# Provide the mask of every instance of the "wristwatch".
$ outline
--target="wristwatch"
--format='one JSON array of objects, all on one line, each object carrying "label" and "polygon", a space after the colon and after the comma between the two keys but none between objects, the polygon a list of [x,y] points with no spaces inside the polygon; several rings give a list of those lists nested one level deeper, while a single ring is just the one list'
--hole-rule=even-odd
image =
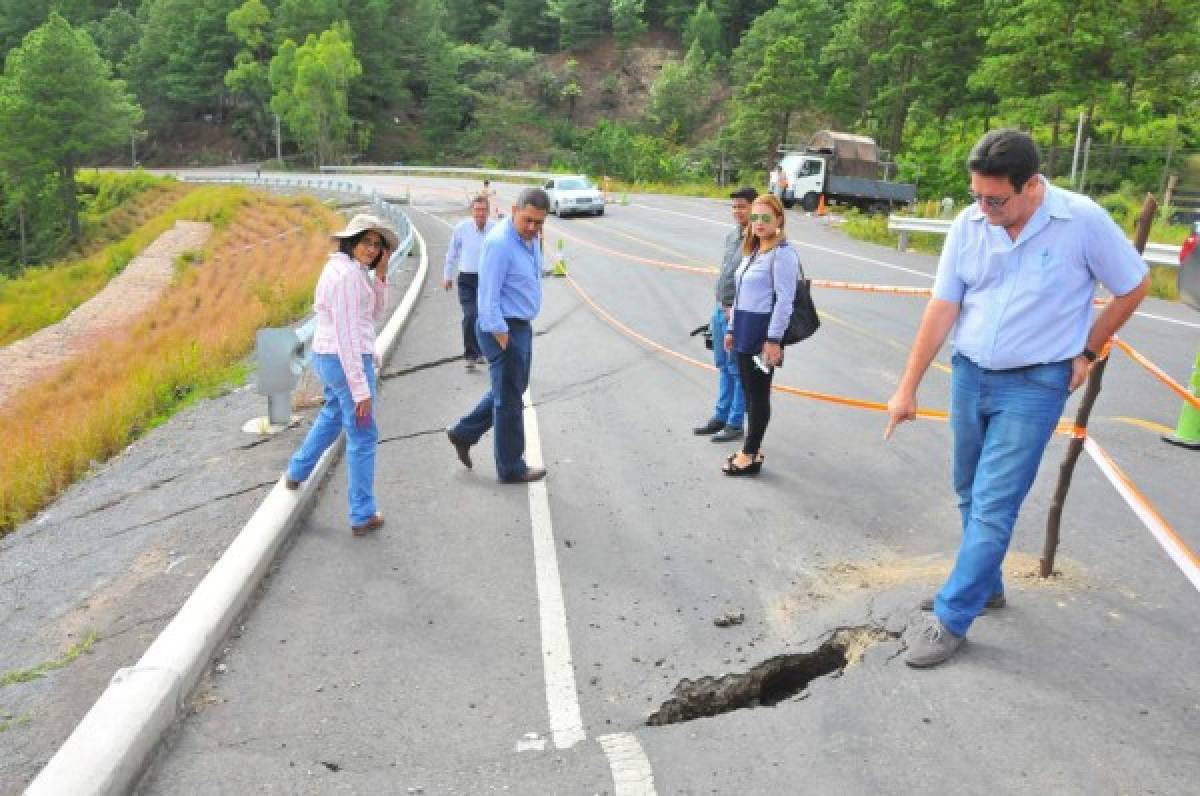
[{"label": "wristwatch", "polygon": [[1088,348],[1085,348],[1081,353],[1090,363],[1094,363],[1098,359],[1096,352],[1095,352]]},{"label": "wristwatch", "polygon": [[781,341],[779,338],[773,338],[768,337],[765,341],[773,344],[778,345],[779,345]]}]

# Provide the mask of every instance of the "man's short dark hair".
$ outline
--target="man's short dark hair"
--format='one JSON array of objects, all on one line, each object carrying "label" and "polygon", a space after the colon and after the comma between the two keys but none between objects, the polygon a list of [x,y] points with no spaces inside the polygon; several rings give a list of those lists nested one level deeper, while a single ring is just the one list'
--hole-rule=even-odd
[{"label": "man's short dark hair", "polygon": [[759,194],[755,188],[746,186],[737,189],[729,194],[731,199],[743,199],[752,204]]},{"label": "man's short dark hair", "polygon": [[970,171],[982,176],[1007,178],[1018,194],[1026,184],[1039,170],[1041,158],[1038,149],[1030,135],[1017,129],[998,129],[986,133],[974,146],[969,156],[967,165]]},{"label": "man's short dark hair", "polygon": [[482,204],[486,205],[489,204],[489,197],[482,195],[475,195],[471,200],[470,205],[472,206],[476,204]]},{"label": "man's short dark hair", "polygon": [[527,187],[521,191],[517,198],[515,205],[517,210],[521,210],[527,207],[531,207],[548,212],[550,207],[548,195],[541,187]]}]

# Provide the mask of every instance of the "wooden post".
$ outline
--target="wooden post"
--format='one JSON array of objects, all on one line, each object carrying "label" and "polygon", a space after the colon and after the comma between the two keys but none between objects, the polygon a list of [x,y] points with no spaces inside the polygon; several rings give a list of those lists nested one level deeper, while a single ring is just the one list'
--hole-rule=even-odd
[{"label": "wooden post", "polygon": [[[1046,578],[1053,574],[1055,557],[1060,538],[1060,521],[1076,463],[1082,451],[1087,432],[1087,424],[1096,399],[1101,389],[1104,372],[1107,364],[1109,345],[1107,341],[1098,361],[1091,368],[1081,403],[1075,419],[1075,426],[1066,456],[1060,466],[1059,478],[1047,518],[1046,532],[1039,570],[1040,577]],[[1148,193],[1137,224],[1134,245],[1140,255],[1144,250],[1154,217],[1157,211],[1157,200]]]}]

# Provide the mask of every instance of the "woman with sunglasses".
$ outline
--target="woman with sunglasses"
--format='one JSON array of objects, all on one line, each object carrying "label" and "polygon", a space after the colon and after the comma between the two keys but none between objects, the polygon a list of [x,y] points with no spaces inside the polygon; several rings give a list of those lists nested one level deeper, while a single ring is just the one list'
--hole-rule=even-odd
[{"label": "woman with sunglasses", "polygon": [[722,470],[728,476],[754,475],[760,472],[764,458],[760,448],[770,417],[770,393],[774,368],[782,364],[783,354],[780,342],[791,318],[795,290],[799,272],[799,257],[784,236],[784,211],[779,199],[772,194],[755,199],[749,217],[749,231],[743,244],[743,259],[735,275],[736,290],[730,328],[724,339],[725,349],[736,354],[741,382],[746,398],[748,427],[742,450],[728,457]]},{"label": "woman with sunglasses", "polygon": [[391,254],[399,243],[395,232],[384,222],[372,215],[359,214],[341,231],[333,234],[339,245],[323,269],[315,291],[316,330],[312,342],[312,365],[324,386],[324,405],[303,443],[289,461],[284,486],[296,491],[312,472],[321,456],[343,430],[346,435],[346,456],[349,485],[348,493],[350,530],[357,537],[382,527],[384,518],[377,510],[373,487],[374,468],[378,434],[371,405],[376,392],[375,370],[379,358],[375,346],[375,322],[382,317],[388,302],[387,269]]}]

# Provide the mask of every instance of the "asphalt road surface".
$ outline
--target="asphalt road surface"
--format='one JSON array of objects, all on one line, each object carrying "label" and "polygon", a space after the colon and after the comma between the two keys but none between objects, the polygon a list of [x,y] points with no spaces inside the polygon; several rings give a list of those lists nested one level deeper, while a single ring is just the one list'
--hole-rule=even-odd
[{"label": "asphalt road surface", "polygon": [[[692,329],[708,317],[717,258],[730,218],[720,201],[635,195],[597,219],[549,220],[548,253],[562,240],[570,279],[548,279],[534,344],[530,443],[550,469],[543,485],[503,485],[496,482],[489,435],[474,449],[475,469],[461,467],[441,431],[476,403],[487,377],[461,367],[457,301],[439,287],[449,225],[463,216],[473,182],[377,177],[382,190],[412,196],[411,216],[425,239],[432,267],[413,319],[383,375],[377,488],[388,525],[370,538],[352,539],[345,522],[345,467],[336,467],[316,506],[217,660],[142,786],[144,793],[951,793],[1187,793],[1200,781],[1200,690],[1197,685],[1196,591],[1091,458],[1081,458],[1064,517],[1058,576],[1045,582],[1034,576],[1050,494],[1067,438],[1054,439],[1018,526],[1008,564],[1009,608],[978,620],[962,653],[942,668],[914,672],[899,660],[905,630],[920,623],[916,602],[935,591],[956,547],[959,520],[949,482],[949,433],[945,422],[922,419],[882,442],[885,414],[838,401],[776,393],[760,477],[731,480],[718,470],[731,450],[690,433],[711,414],[716,378]],[[790,349],[776,383],[843,399],[883,403],[899,377],[924,299],[826,288],[815,295],[825,323],[815,338]],[[1115,352],[1091,425],[1092,435],[1191,550],[1200,549],[1195,453],[1163,444],[1157,435],[1174,426],[1181,402],[1124,356]],[[812,279],[929,287],[935,259],[851,241],[826,221],[789,212],[787,228]],[[1200,316],[1181,306],[1150,300],[1121,336],[1179,381],[1186,380],[1197,342]],[[945,351],[920,392],[923,407],[945,409],[949,381]],[[500,185],[506,205],[518,188]]]}]

